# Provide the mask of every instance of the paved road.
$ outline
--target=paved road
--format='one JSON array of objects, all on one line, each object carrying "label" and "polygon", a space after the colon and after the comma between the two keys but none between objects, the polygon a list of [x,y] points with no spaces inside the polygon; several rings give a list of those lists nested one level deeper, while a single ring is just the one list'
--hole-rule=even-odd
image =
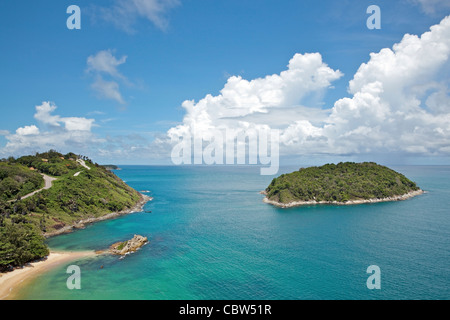
[{"label": "paved road", "polygon": [[[91,168],[87,166],[84,160],[78,159],[77,162],[78,163],[82,166],[88,170],[91,170]],[[76,173],[75,172],[74,177],[80,176],[79,175],[81,172],[81,171]]]},{"label": "paved road", "polygon": [[[45,186],[42,188],[33,192],[22,197],[21,198],[21,199],[25,199],[34,195],[37,193],[41,192],[43,190],[49,189],[52,187],[53,181],[58,180],[55,178],[51,177],[44,174],[40,174],[43,176],[45,182]],[[11,200],[10,202],[14,201],[15,200]]]},{"label": "paved road", "polygon": [[80,165],[89,170],[92,169],[86,165],[84,160],[78,159],[77,161]]},{"label": "paved road", "polygon": [[[57,180],[57,178],[55,178],[48,176],[44,174],[40,174],[43,176],[45,183],[45,184],[44,188],[37,190],[33,192],[22,197],[21,198],[21,199],[25,199],[34,195],[37,193],[41,192],[43,190],[50,189],[52,186],[53,181]],[[77,162],[82,166],[88,170],[92,169],[86,165],[84,160],[78,159]],[[78,172],[73,175],[76,177],[82,172]],[[12,202],[16,200],[11,200],[8,202]]]}]

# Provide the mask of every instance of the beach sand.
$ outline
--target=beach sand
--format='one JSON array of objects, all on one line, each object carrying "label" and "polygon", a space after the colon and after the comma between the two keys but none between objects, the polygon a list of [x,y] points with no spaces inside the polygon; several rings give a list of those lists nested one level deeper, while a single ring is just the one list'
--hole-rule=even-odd
[{"label": "beach sand", "polygon": [[47,258],[39,261],[30,263],[21,268],[18,268],[13,271],[5,273],[0,273],[0,300],[14,300],[14,296],[25,283],[33,279],[39,275],[56,267],[62,264],[82,258],[94,256],[97,254],[93,251],[85,251],[81,252],[51,252]]}]

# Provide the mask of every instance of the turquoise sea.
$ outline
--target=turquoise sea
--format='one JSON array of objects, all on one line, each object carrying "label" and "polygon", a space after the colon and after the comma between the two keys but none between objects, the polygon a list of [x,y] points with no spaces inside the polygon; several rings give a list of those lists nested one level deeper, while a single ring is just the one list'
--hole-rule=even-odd
[{"label": "turquoise sea", "polygon": [[[162,299],[172,300],[231,299],[450,299],[450,166],[416,166],[392,167],[417,183],[428,193],[406,201],[348,206],[323,205],[281,209],[263,203],[261,192],[271,181],[273,177],[259,176],[259,168],[248,166],[198,166],[183,167],[163,166],[124,166],[116,174],[138,191],[149,190],[154,200],[146,205],[145,211],[90,225],[83,230],[50,239],[49,246],[57,250],[102,250],[117,241],[130,239],[135,233],[149,237],[150,243],[137,252],[121,260],[114,256],[101,256],[69,263],[78,265],[81,270],[81,290],[69,290],[66,286],[68,265],[61,266],[39,277],[22,290],[20,297],[24,299]],[[369,290],[365,284],[369,275],[366,271],[372,264],[381,268],[381,290]],[[298,166],[280,168],[280,174],[297,170]]]}]

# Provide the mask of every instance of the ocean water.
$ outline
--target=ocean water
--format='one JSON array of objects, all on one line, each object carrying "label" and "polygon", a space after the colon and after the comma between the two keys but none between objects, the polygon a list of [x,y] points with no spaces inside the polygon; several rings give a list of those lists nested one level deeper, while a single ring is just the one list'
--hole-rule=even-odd
[{"label": "ocean water", "polygon": [[[280,209],[262,202],[263,197],[259,192],[269,184],[272,177],[260,176],[258,167],[219,167],[125,166],[115,173],[136,190],[150,190],[154,200],[145,206],[146,211],[91,225],[83,230],[49,239],[49,247],[58,250],[102,250],[117,241],[130,239],[135,234],[147,236],[151,242],[136,253],[121,260],[114,256],[102,256],[71,262],[81,268],[81,290],[69,290],[66,285],[68,264],[59,267],[37,278],[20,292],[21,299],[186,299],[190,300],[215,299],[450,299],[450,166],[417,166],[391,167],[418,183],[428,193],[406,201],[348,206],[322,205]],[[366,283],[369,275],[366,271],[370,265],[379,265],[381,272],[381,290],[368,290]],[[285,167],[280,169],[280,173],[293,171],[299,168]]]}]

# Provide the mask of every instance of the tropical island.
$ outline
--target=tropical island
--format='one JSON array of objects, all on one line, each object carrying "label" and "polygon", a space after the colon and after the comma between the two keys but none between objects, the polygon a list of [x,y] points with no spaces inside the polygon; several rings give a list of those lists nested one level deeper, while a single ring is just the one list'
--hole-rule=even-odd
[{"label": "tropical island", "polygon": [[16,267],[47,256],[50,252],[44,240],[48,237],[68,232],[74,229],[83,228],[85,224],[112,218],[124,214],[141,210],[145,203],[151,199],[130,187],[109,170],[86,157],[70,153],[64,155],[53,150],[48,152],[16,158],[0,159],[0,272],[11,270]]},{"label": "tropical island", "polygon": [[418,186],[403,175],[391,169],[372,162],[356,163],[350,162],[335,164],[329,164],[319,167],[302,168],[298,171],[283,175],[272,180],[271,184],[262,193],[266,195],[264,202],[283,208],[315,204],[355,204],[379,202],[404,200],[423,193]]}]

